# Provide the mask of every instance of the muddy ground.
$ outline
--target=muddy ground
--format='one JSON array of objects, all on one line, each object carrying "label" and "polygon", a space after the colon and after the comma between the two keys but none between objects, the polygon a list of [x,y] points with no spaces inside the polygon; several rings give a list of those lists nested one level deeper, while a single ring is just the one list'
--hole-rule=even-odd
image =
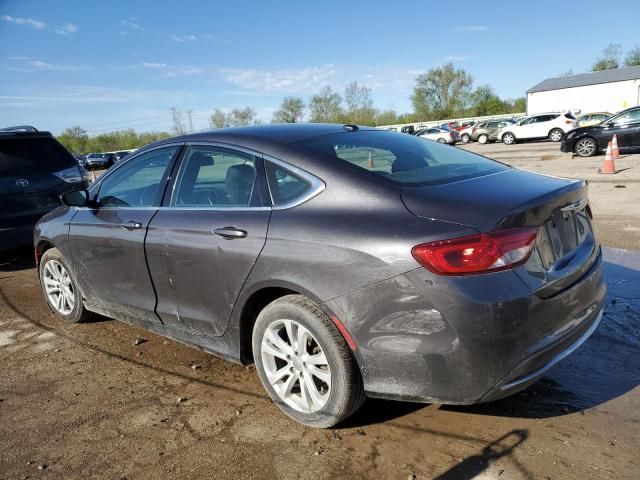
[{"label": "muddy ground", "polygon": [[[0,479],[76,478],[81,479],[244,478],[322,479],[327,478],[406,478],[593,479],[640,479],[640,253],[606,249],[605,265],[609,291],[604,321],[587,343],[528,390],[498,402],[468,407],[452,407],[369,400],[355,417],[334,430],[316,430],[299,426],[280,413],[264,393],[254,369],[235,365],[131,326],[99,317],[89,324],[69,325],[50,314],[41,296],[29,251],[16,253],[0,260]],[[608,245],[640,247],[632,231],[624,231],[622,226],[639,227],[637,208],[621,215],[615,208],[609,230],[601,233]],[[564,168],[559,159],[525,161],[534,170],[538,164]],[[629,193],[637,195],[638,183],[626,180]],[[605,193],[594,204],[609,209]],[[470,148],[503,149],[507,147],[491,145]],[[135,346],[138,336],[146,341]]]}]

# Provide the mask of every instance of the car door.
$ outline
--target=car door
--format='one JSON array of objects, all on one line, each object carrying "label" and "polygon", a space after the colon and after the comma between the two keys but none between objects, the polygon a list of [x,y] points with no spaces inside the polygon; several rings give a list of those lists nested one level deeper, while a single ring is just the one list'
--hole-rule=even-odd
[{"label": "car door", "polygon": [[599,140],[600,147],[604,149],[615,133],[617,140],[618,146],[620,150],[630,150],[640,148],[640,108],[624,112],[612,118],[603,125],[602,135]]},{"label": "car door", "polygon": [[538,117],[534,116],[526,119],[521,122],[519,126],[514,127],[514,132],[517,138],[521,139],[534,138],[536,134],[535,133],[535,125],[537,121]]},{"label": "car door", "polygon": [[89,208],[80,208],[70,224],[69,241],[79,285],[91,309],[113,317],[147,326],[153,326],[159,322],[155,312],[156,297],[148,272],[144,248],[144,241],[149,223],[158,210],[166,185],[170,169],[180,149],[180,144],[150,150],[128,160],[110,172],[91,189],[90,197],[96,204]]},{"label": "car door", "polygon": [[203,345],[202,336],[216,337],[223,334],[236,299],[265,243],[271,209],[267,199],[265,178],[261,157],[238,149],[209,144],[191,144],[185,152],[170,196],[150,224],[146,245],[149,268],[158,296],[157,313],[165,325],[165,329],[172,337]]},{"label": "car door", "polygon": [[541,115],[536,117],[536,122],[532,124],[531,134],[530,138],[536,138],[547,137],[549,132],[553,127],[551,123],[557,116],[551,115]]}]

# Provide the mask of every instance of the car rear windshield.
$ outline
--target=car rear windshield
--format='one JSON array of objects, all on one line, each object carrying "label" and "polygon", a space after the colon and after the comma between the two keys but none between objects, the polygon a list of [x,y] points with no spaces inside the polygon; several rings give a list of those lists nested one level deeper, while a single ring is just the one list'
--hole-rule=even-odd
[{"label": "car rear windshield", "polygon": [[574,115],[570,113],[566,113],[564,116],[567,118],[574,120],[576,119]]},{"label": "car rear windshield", "polygon": [[40,171],[55,172],[77,165],[77,163],[72,155],[59,143],[54,138],[40,137],[24,137],[22,138],[0,138],[0,172],[11,170],[36,168]]},{"label": "car rear windshield", "polygon": [[430,185],[451,182],[498,172],[511,168],[503,164],[458,148],[409,135],[385,131],[360,130],[356,132],[348,132],[318,136],[295,142],[291,145],[303,151],[319,153],[345,161],[371,174],[375,174],[397,183],[407,185]]}]

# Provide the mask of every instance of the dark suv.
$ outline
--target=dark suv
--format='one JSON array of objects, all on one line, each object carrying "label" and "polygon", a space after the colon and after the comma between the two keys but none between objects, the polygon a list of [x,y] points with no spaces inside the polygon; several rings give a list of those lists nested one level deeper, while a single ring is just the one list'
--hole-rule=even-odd
[{"label": "dark suv", "polygon": [[48,132],[41,132],[29,126],[0,129],[0,214],[0,251],[33,243],[33,227],[39,218],[60,204],[59,194],[85,187],[89,184],[86,173],[78,164],[72,154],[68,151]]}]

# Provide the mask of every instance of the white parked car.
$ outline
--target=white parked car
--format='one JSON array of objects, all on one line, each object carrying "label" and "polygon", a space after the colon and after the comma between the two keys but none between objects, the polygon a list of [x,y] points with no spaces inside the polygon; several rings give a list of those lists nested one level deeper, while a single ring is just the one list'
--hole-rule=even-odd
[{"label": "white parked car", "polygon": [[454,131],[447,130],[437,127],[430,127],[432,128],[425,129],[417,133],[416,132],[416,136],[436,141],[440,143],[447,143],[452,145],[456,143],[459,139],[458,132]]},{"label": "white parked car", "polygon": [[554,142],[560,142],[566,133],[571,130],[578,127],[578,123],[575,118],[571,113],[559,114],[561,113],[545,113],[530,116],[513,125],[508,126],[500,130],[497,135],[497,139],[508,145],[513,144],[520,140],[540,139],[547,138]]}]

